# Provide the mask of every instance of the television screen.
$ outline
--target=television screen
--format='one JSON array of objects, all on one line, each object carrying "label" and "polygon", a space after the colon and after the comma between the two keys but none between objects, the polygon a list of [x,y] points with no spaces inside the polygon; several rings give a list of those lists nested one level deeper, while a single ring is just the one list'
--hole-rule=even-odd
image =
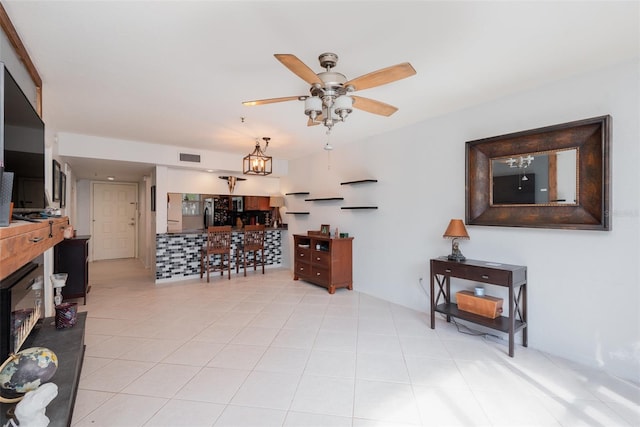
[{"label": "television screen", "polygon": [[36,212],[46,208],[45,183],[45,163],[44,124],[35,110],[5,66],[2,66],[2,100],[3,130],[2,134],[4,150],[4,170],[14,173],[12,200],[15,212]]}]

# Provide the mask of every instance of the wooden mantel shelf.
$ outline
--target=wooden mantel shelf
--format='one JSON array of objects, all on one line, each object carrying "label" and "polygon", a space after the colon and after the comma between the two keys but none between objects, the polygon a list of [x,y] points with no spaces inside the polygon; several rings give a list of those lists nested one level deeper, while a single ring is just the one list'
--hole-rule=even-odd
[{"label": "wooden mantel shelf", "polygon": [[44,219],[37,223],[22,221],[17,221],[13,222],[7,227],[0,228],[0,279],[3,279],[18,269],[25,264],[54,246],[58,243],[63,240],[64,230],[69,222],[68,217],[54,218]]}]

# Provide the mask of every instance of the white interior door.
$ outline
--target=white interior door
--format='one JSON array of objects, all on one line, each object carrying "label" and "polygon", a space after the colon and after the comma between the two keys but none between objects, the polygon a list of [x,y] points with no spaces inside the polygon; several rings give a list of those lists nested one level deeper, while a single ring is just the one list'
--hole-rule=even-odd
[{"label": "white interior door", "polygon": [[135,253],[137,230],[136,224],[137,190],[137,184],[113,183],[93,183],[93,232],[92,236],[93,260],[99,260],[135,257]]}]

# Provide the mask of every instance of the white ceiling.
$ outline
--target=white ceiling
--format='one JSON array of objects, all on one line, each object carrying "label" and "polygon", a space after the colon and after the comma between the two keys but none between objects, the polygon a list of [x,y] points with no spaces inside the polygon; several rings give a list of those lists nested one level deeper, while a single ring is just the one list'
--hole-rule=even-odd
[{"label": "white ceiling", "polygon": [[349,79],[408,60],[417,71],[417,75],[388,85],[356,93],[400,108],[392,117],[378,116],[358,110],[334,128],[330,140],[334,147],[544,84],[551,81],[639,56],[639,3],[635,1],[536,1],[532,2],[478,1],[254,1],[1,1],[42,77],[44,119],[50,130],[248,154],[259,137],[271,136],[268,154],[288,160],[321,150],[328,139],[322,126],[307,127],[302,102],[296,101],[252,107],[243,106],[241,101],[308,94],[308,85],[275,59],[273,53],[292,53],[319,73],[318,55],[329,50],[340,55],[336,69]]}]

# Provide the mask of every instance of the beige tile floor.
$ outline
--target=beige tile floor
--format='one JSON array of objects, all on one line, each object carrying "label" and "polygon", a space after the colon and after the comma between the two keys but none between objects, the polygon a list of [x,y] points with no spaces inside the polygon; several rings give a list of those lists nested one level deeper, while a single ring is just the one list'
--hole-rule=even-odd
[{"label": "beige tile floor", "polygon": [[330,296],[325,289],[293,280],[290,270],[269,268],[265,275],[250,272],[246,278],[233,276],[230,281],[215,275],[210,282],[190,279],[179,283],[157,285],[137,260],[96,261],[90,265],[91,290],[87,306],[86,354],[73,419],[73,426],[355,426],[631,426],[640,424],[640,389],[636,385],[532,349],[516,346],[516,358],[508,358],[506,342],[462,334],[451,324],[439,319],[435,331],[429,328],[427,315],[353,291],[343,289]]}]

